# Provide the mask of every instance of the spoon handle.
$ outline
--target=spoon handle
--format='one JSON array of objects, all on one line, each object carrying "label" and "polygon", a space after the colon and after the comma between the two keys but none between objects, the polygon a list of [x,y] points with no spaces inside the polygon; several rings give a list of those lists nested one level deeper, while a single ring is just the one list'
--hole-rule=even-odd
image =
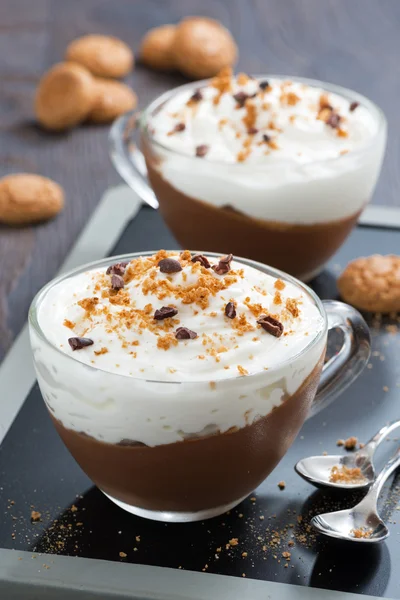
[{"label": "spoon handle", "polygon": [[376,506],[379,495],[384,484],[388,478],[397,467],[400,466],[400,446],[395,454],[386,464],[377,477],[375,481],[367,494],[361,502],[363,504],[371,504],[371,502],[374,502]]},{"label": "spoon handle", "polygon": [[400,420],[396,420],[382,427],[365,445],[357,454],[365,456],[367,453],[371,460],[373,456],[378,447],[391,432],[400,426]]}]

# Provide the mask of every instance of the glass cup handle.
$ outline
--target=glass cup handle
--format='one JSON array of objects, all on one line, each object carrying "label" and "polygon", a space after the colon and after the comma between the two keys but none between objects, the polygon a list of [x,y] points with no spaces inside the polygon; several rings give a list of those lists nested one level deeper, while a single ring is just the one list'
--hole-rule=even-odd
[{"label": "glass cup handle", "polygon": [[115,120],[111,128],[109,135],[109,151],[112,162],[117,171],[128,185],[134,190],[143,201],[156,210],[159,205],[158,201],[153,191],[148,182],[147,175],[147,170],[144,157],[134,140],[134,136],[137,130],[137,121],[141,114],[137,111],[133,110]]},{"label": "glass cup handle", "polygon": [[326,407],[344,391],[360,374],[369,360],[371,349],[370,332],[367,324],[359,312],[352,307],[339,301],[328,300],[323,302],[328,321],[328,331],[338,328],[343,332],[344,337],[343,344],[339,352],[328,360],[323,367],[319,385],[309,416],[313,416]]}]

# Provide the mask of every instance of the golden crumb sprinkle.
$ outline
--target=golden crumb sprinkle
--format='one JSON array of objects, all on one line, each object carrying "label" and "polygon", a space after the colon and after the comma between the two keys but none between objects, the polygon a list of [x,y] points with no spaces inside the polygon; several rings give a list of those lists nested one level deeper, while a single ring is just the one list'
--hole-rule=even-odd
[{"label": "golden crumb sprinkle", "polygon": [[98,356],[99,355],[105,354],[108,353],[108,349],[106,347],[102,347],[100,350],[96,351],[94,351],[94,354]]},{"label": "golden crumb sprinkle", "polygon": [[286,485],[285,481],[280,481],[278,484],[279,489],[283,490],[284,488],[285,490]]},{"label": "golden crumb sprinkle", "polygon": [[366,481],[359,467],[351,468],[347,467],[344,465],[340,466],[333,466],[330,474],[329,481],[335,483],[346,483],[350,484],[355,483],[361,483]]},{"label": "golden crumb sprinkle", "polygon": [[240,365],[238,365],[237,368],[241,376],[245,376],[248,375],[248,371],[243,367]]},{"label": "golden crumb sprinkle", "polygon": [[231,538],[229,541],[229,545],[232,546],[237,546],[239,543],[238,538]]},{"label": "golden crumb sprinkle", "polygon": [[67,319],[64,319],[63,325],[68,328],[72,330],[75,326],[75,323]]},{"label": "golden crumb sprinkle", "polygon": [[232,69],[229,67],[225,67],[212,79],[210,85],[215,88],[218,92],[213,101],[215,105],[219,104],[221,96],[225,93],[231,92],[232,86]]},{"label": "golden crumb sprinkle", "polygon": [[119,555],[121,558],[126,558],[127,556],[127,554],[125,552],[121,551],[120,550]]},{"label": "golden crumb sprinkle", "polygon": [[160,336],[157,341],[157,347],[166,351],[171,347],[173,346],[177,346],[178,345],[178,341],[173,334],[168,334],[164,336]]},{"label": "golden crumb sprinkle", "polygon": [[286,285],[281,279],[277,279],[274,284],[275,289],[282,291],[286,286]]},{"label": "golden crumb sprinkle", "polygon": [[242,72],[240,72],[237,76],[237,83],[240,85],[245,85],[250,81],[250,77],[246,74]]},{"label": "golden crumb sprinkle", "polygon": [[246,148],[243,150],[238,152],[237,156],[236,157],[238,162],[245,162],[251,153],[251,148]]},{"label": "golden crumb sprinkle", "polygon": [[250,130],[255,127],[257,118],[257,109],[255,105],[251,100],[247,99],[245,103],[245,107],[246,113],[242,120],[247,130]]},{"label": "golden crumb sprinkle", "polygon": [[348,450],[354,450],[357,444],[359,438],[352,436],[345,440],[344,445],[345,449]]},{"label": "golden crumb sprinkle", "polygon": [[35,510],[32,510],[31,513],[31,521],[33,522],[37,522],[41,520],[41,513]]},{"label": "golden crumb sprinkle", "polygon": [[282,304],[282,297],[279,291],[276,291],[274,295],[274,301],[273,299],[274,304],[278,305]]},{"label": "golden crumb sprinkle", "polygon": [[300,100],[299,96],[298,96],[293,92],[286,92],[288,93],[283,93],[280,98],[280,102],[284,105],[295,106]]},{"label": "golden crumb sprinkle", "polygon": [[300,314],[300,312],[298,306],[298,302],[296,299],[292,298],[287,298],[285,306],[286,308],[291,314],[294,318],[297,318]]},{"label": "golden crumb sprinkle", "polygon": [[320,109],[327,108],[331,108],[331,106],[329,96],[327,93],[323,92],[320,96],[319,101],[319,105]]},{"label": "golden crumb sprinkle", "polygon": [[180,253],[180,257],[181,261],[185,261],[187,262],[191,261],[191,253],[189,250],[185,250]]},{"label": "golden crumb sprinkle", "polygon": [[337,135],[338,137],[347,138],[348,136],[348,132],[345,130],[341,128],[338,128],[337,131]]},{"label": "golden crumb sprinkle", "polygon": [[97,297],[91,297],[93,298],[88,298],[80,300],[77,304],[86,311],[86,316],[89,317],[96,309],[96,307],[99,302],[99,298]]},{"label": "golden crumb sprinkle", "polygon": [[374,530],[361,527],[356,529],[352,529],[350,533],[356,538],[370,538]]}]

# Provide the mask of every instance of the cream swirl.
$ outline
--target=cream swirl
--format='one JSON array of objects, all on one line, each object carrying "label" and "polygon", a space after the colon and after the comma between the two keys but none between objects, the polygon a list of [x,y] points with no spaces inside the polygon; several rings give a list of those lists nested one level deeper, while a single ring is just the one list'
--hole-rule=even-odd
[{"label": "cream swirl", "polygon": [[[323,328],[323,318],[310,297],[301,289],[288,282],[283,282],[244,264],[234,261],[214,270],[216,260],[208,257],[209,267],[193,259],[189,252],[177,253],[161,251],[152,257],[136,259],[123,268],[123,275],[107,273],[105,268],[88,271],[66,279],[52,287],[43,299],[38,317],[41,328],[50,342],[79,361],[106,371],[138,378],[166,381],[216,381],[243,375],[250,375],[276,366],[302,351]],[[283,335],[277,337],[264,329],[258,322],[263,315],[271,315],[283,325]],[[72,350],[67,340],[72,337],[87,337],[94,343],[78,350]],[[174,261],[177,272],[163,272],[160,261],[165,259]],[[184,328],[195,334],[190,336]]]}]

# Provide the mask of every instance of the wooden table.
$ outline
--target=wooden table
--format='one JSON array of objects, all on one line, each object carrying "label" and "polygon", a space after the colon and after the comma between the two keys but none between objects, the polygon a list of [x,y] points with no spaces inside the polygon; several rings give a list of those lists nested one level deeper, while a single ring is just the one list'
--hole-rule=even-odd
[{"label": "wooden table", "polygon": [[[152,26],[178,21],[184,15],[202,14],[220,19],[233,32],[240,49],[239,69],[252,73],[281,73],[314,77],[351,87],[368,96],[383,108],[389,119],[389,146],[382,175],[374,200],[377,204],[400,205],[399,145],[400,125],[400,79],[398,75],[400,54],[400,1],[394,0],[262,0],[0,0],[0,175],[23,171],[40,173],[53,178],[65,188],[67,200],[65,211],[54,221],[39,226],[16,229],[0,227],[0,360],[23,324],[30,301],[37,290],[52,277],[106,188],[119,182],[108,157],[107,142],[108,127],[85,126],[65,134],[48,134],[39,129],[33,120],[32,101],[36,84],[42,73],[54,63],[62,59],[66,44],[75,37],[88,33],[110,34],[123,38],[136,52],[143,33]],[[162,91],[183,81],[179,76],[158,74],[138,66],[128,81],[138,93],[141,107]]]}]

